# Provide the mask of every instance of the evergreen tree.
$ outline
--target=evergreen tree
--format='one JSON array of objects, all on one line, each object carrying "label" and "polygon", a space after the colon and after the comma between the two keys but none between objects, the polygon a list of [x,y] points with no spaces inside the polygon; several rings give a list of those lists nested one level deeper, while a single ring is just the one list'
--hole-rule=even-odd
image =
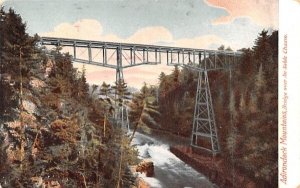
[{"label": "evergreen tree", "polygon": [[[121,160],[121,178],[126,182],[124,176],[124,167],[135,159],[136,153],[126,141],[120,142],[121,133],[111,128],[111,121],[106,121],[107,127],[105,136],[103,136],[103,112],[107,105],[99,100],[92,100],[88,93],[89,89],[84,72],[80,74],[73,68],[71,59],[68,54],[62,54],[59,49],[52,52],[52,57],[48,57],[39,49],[35,47],[35,42],[39,37],[31,37],[25,32],[26,26],[22,21],[21,17],[11,10],[7,13],[1,8],[0,13],[6,17],[0,25],[1,32],[6,38],[0,37],[1,50],[0,93],[0,113],[0,186],[9,187],[42,187],[56,184],[57,187],[110,187],[118,183],[116,174],[120,172],[116,169]],[[49,61],[52,65],[50,75],[44,72]],[[122,161],[118,154],[122,143]],[[122,92],[124,97],[126,92]]]},{"label": "evergreen tree", "polygon": [[167,78],[164,72],[161,72],[159,78],[160,83],[159,81],[159,87],[160,97],[162,97],[166,96],[166,94],[168,90],[169,84],[167,82]]},{"label": "evergreen tree", "polygon": [[255,65],[256,63],[256,70],[258,70],[261,63],[267,67],[272,66],[270,65],[275,64],[273,57],[273,53],[272,48],[269,42],[269,38],[268,31],[264,30],[259,34],[259,35],[255,42],[255,44],[253,48],[254,54],[256,60]]},{"label": "evergreen tree", "polygon": [[84,66],[83,65],[82,72],[80,79],[78,81],[78,95],[79,99],[83,100],[87,99],[88,94],[89,90],[89,89],[86,79],[86,70]]},{"label": "evergreen tree", "polygon": [[98,89],[98,85],[93,84],[92,87],[91,95],[93,96],[97,89]]},{"label": "evergreen tree", "polygon": [[[216,118],[216,122],[221,131],[218,132],[220,144],[222,149],[221,157],[225,159],[232,170],[236,173],[236,169],[247,172],[247,175],[257,182],[257,186],[262,187],[275,187],[277,183],[277,123],[278,112],[273,109],[277,109],[278,67],[277,63],[278,59],[278,30],[271,33],[263,30],[256,39],[254,48],[240,49],[243,53],[238,65],[231,71],[235,75],[231,82],[231,87],[228,86],[228,74],[224,72],[210,73],[210,86]],[[162,129],[188,136],[190,135],[192,122],[187,122],[193,118],[187,114],[193,114],[196,86],[196,84],[190,71],[183,69],[179,74],[179,82],[178,87],[172,87],[172,82],[176,81],[175,70],[169,75],[161,74],[159,81],[160,98],[159,103],[161,116],[160,123]],[[223,61],[225,57],[221,52],[218,56],[218,60]],[[217,50],[231,50],[230,47],[225,48],[224,44]],[[267,134],[272,130],[273,134]]]},{"label": "evergreen tree", "polygon": [[129,103],[130,110],[129,117],[131,122],[133,126],[133,133],[131,137],[130,141],[133,139],[134,135],[138,128],[146,132],[148,132],[148,128],[153,128],[157,129],[159,126],[157,122],[160,116],[159,107],[156,102],[156,96],[155,98],[156,93],[150,91],[153,91],[153,88],[149,88],[145,82],[144,84],[140,91],[134,95],[130,104]]},{"label": "evergreen tree", "polygon": [[259,68],[259,70],[255,78],[255,85],[258,92],[262,90],[266,85],[264,76],[264,72],[263,70],[262,63]]},{"label": "evergreen tree", "polygon": [[118,80],[112,88],[114,90],[116,97],[116,102],[117,106],[122,107],[124,103],[125,100],[129,99],[130,93],[127,88],[127,84],[123,81],[125,80]]},{"label": "evergreen tree", "polygon": [[106,82],[103,82],[100,88],[100,93],[98,94],[105,96],[105,99],[109,99],[108,98],[111,93],[112,89],[110,85],[105,83]]},{"label": "evergreen tree", "polygon": [[132,99],[129,105],[130,109],[129,118],[131,123],[134,127],[134,131],[137,129],[142,113],[145,103],[146,98],[149,96],[149,90],[145,82],[143,86],[140,91],[140,92],[134,94]]},{"label": "evergreen tree", "polygon": [[174,69],[174,70],[171,75],[172,75],[173,79],[175,85],[177,85],[179,81],[179,77],[180,71],[178,66],[176,65]]}]

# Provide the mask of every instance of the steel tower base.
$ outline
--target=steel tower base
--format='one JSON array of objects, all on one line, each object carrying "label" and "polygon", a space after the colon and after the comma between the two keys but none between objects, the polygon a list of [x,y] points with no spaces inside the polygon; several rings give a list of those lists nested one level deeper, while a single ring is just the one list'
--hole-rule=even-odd
[{"label": "steel tower base", "polygon": [[198,80],[196,97],[194,114],[193,125],[191,140],[191,145],[192,147],[201,149],[212,152],[213,154],[220,153],[220,148],[218,138],[214,112],[212,102],[211,94],[209,84],[207,71],[199,71],[199,75]]}]

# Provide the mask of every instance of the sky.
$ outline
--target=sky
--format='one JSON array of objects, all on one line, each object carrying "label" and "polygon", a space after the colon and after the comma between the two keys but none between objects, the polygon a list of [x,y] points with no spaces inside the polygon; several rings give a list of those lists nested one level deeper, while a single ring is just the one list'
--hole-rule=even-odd
[{"label": "sky", "polygon": [[[61,37],[116,42],[121,42],[164,45],[194,48],[215,49],[222,45],[229,46],[235,50],[252,46],[259,32],[265,29],[272,31],[278,29],[278,0],[4,0],[0,0],[7,10],[10,6],[20,15],[27,24],[27,32],[31,34],[37,33],[41,36]],[[147,65],[124,70],[125,81],[131,86],[139,87],[145,82],[151,84],[157,83],[159,74],[163,71],[168,73],[174,68],[161,65],[157,66],[147,66]],[[100,84],[104,81],[113,82],[115,78],[115,74],[114,70],[99,67],[84,65],[87,72],[87,81],[93,84]],[[82,64],[75,63],[75,67],[82,69]]]}]

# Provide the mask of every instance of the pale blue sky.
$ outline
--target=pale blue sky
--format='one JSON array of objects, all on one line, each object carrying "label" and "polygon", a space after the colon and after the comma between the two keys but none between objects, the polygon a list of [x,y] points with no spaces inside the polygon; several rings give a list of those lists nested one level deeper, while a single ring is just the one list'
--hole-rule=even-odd
[{"label": "pale blue sky", "polygon": [[[266,16],[261,18],[252,14],[255,9],[258,15],[268,9],[268,4],[267,0],[261,4],[257,3],[252,3],[252,7],[246,8],[244,2],[230,0],[227,2],[236,2],[235,9],[239,10],[239,6],[245,10],[245,14],[235,13],[231,5],[227,6],[216,6],[217,0],[5,0],[4,5],[7,10],[10,6],[20,15],[27,24],[27,31],[31,34],[37,33],[41,35],[45,34],[59,36],[64,31],[66,31],[63,37],[80,36],[85,38],[83,39],[112,40],[123,42],[158,44],[162,44],[179,46],[216,49],[222,44],[229,46],[236,50],[245,47],[251,47],[259,32],[265,29],[272,28],[271,24],[262,26],[260,20],[271,20],[268,14],[261,14]],[[153,84],[157,82],[157,78],[160,72],[170,70],[170,68],[163,68],[159,71],[156,67],[146,68],[141,67],[136,70],[126,72],[126,79],[137,87],[141,86],[144,81]],[[114,81],[114,74],[110,71],[87,66],[87,77],[89,82],[94,83],[98,83],[102,80]],[[231,21],[217,24],[213,21],[226,16],[233,18]],[[133,72],[138,72],[143,76],[140,80],[136,74],[130,74]],[[81,31],[76,31],[77,24],[81,26]],[[154,33],[155,36],[149,36]],[[272,0],[275,4],[276,0]]]},{"label": "pale blue sky", "polygon": [[211,34],[219,36],[225,40],[234,43],[239,43],[239,46],[247,47],[251,46],[258,33],[264,28],[256,24],[248,18],[238,18],[231,23],[225,24],[213,25],[212,21],[220,17],[228,14],[226,10],[210,6],[202,0],[144,0],[142,1],[132,0],[65,0],[9,0],[4,2],[5,8],[12,7],[20,14],[27,23],[29,34],[51,32],[54,27],[64,22],[73,23],[81,19],[94,19],[99,21],[103,27],[103,34],[115,34],[121,37],[128,37],[141,28],[149,26],[162,26],[168,29],[172,34],[174,39],[189,38]]}]

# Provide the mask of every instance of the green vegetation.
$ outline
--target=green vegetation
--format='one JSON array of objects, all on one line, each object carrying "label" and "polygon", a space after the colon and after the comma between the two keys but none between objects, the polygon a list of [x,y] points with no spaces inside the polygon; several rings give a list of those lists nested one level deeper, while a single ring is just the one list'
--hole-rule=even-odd
[{"label": "green vegetation", "polygon": [[[52,57],[45,56],[44,49],[40,49],[35,46],[38,36],[32,37],[26,34],[26,26],[22,21],[21,17],[12,10],[5,12],[1,9],[1,16],[4,15],[4,19],[0,26],[1,36],[0,45],[1,49],[0,118],[0,183],[1,187],[38,187],[43,185],[69,187],[101,187],[132,186],[133,182],[126,171],[127,165],[137,163],[137,151],[130,146],[128,137],[124,136],[121,130],[112,123],[108,118],[113,112],[114,106],[105,100],[94,97],[98,87],[94,86],[90,95],[89,87],[86,81],[84,67],[81,72],[73,68],[70,55],[60,53],[59,47],[51,51]],[[105,85],[100,92],[105,92]]]},{"label": "green vegetation", "polygon": [[[242,49],[243,54],[240,62],[231,72],[227,71],[221,71],[209,72],[209,79],[221,148],[221,155],[233,169],[237,168],[257,181],[259,185],[266,187],[273,187],[277,185],[277,133],[278,129],[277,108],[277,93],[278,83],[277,79],[278,69],[278,30],[269,35],[267,31],[262,31],[259,35],[255,42],[255,46],[251,49]],[[187,137],[191,135],[192,124],[198,72],[184,68],[180,70],[176,67],[169,76],[162,72],[159,77],[158,95],[158,111],[154,113],[148,113],[146,117],[142,114],[149,99],[157,97],[157,92],[144,92],[151,89],[145,85],[139,93],[135,95],[131,104],[132,112],[130,113],[132,122],[155,129],[159,129],[171,132],[175,134]],[[224,50],[225,46],[221,46],[218,50]],[[155,119],[155,124],[152,123],[151,119]],[[232,50],[228,48],[225,50]]]},{"label": "green vegetation", "polygon": [[[128,94],[126,83],[121,82],[112,87],[104,82],[100,87],[93,85],[91,93],[86,82],[84,67],[81,72],[73,68],[70,55],[60,53],[60,46],[51,51],[52,56],[45,56],[44,49],[40,49],[35,46],[38,36],[31,37],[26,32],[26,26],[22,21],[21,17],[12,10],[5,12],[1,8],[0,13],[3,20],[0,25],[0,57],[1,62],[0,99],[0,181],[1,187],[31,187],[45,185],[59,185],[65,187],[131,187],[132,181],[126,170],[127,165],[137,162],[137,151],[129,145],[131,139],[123,135],[121,129],[109,118],[118,113],[115,108],[127,105],[131,108],[130,119],[134,132],[139,128],[145,129],[149,128],[164,130],[182,136],[189,137],[191,133],[196,87],[197,73],[184,68],[175,67],[173,72],[169,75],[161,73],[159,77],[159,86],[150,86],[144,85],[139,92],[134,95],[130,104],[125,104]],[[251,49],[242,49],[243,53],[241,61],[232,72],[209,72],[210,85],[221,147],[222,151],[221,156],[232,168],[233,173],[237,168],[257,181],[261,187],[277,187],[277,112],[278,36],[277,30],[271,34],[262,30],[255,42],[255,46]],[[116,101],[111,101],[112,89],[119,96]],[[224,50],[225,46],[221,46],[218,50]]]},{"label": "green vegetation", "polygon": [[[157,92],[157,88],[153,87],[148,87],[146,83],[143,84],[145,85],[141,88],[140,92],[134,94],[132,99],[129,105],[130,109],[129,118],[130,122],[133,127],[133,136],[138,129],[148,133],[150,133],[149,129],[148,127],[156,129],[160,128],[159,124],[160,116],[159,108],[158,104],[157,97],[158,96],[154,97]],[[132,136],[131,140],[134,137]]]}]

